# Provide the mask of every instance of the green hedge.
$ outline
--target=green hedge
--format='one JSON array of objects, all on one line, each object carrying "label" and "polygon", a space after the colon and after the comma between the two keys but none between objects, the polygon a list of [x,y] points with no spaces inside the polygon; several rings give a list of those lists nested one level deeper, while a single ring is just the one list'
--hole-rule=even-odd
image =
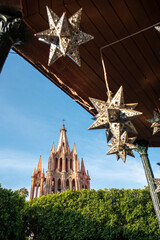
[{"label": "green hedge", "polygon": [[0,184],[0,240],[19,240],[21,235],[22,235],[22,228],[23,224],[22,217],[22,209],[24,209],[25,202],[24,197],[22,197],[16,192],[12,192],[14,191],[1,188],[1,185]]},{"label": "green hedge", "polygon": [[24,198],[18,194],[18,191],[14,192],[0,187],[0,240],[23,240],[32,233],[34,233],[34,239],[42,240],[63,240],[67,239],[86,240],[140,240],[160,240],[160,231],[152,204],[148,188],[141,190],[138,189],[134,190],[115,189],[94,191],[82,190],[78,192],[72,190],[62,193],[54,195],[42,196],[41,198],[32,200],[25,203]]},{"label": "green hedge", "polygon": [[[71,190],[67,190],[66,192],[54,195],[43,196],[39,199],[35,199],[26,203],[23,213],[24,228],[23,231],[28,236],[32,231],[35,235],[34,239],[43,240],[75,239],[84,240],[95,240],[93,239],[102,240],[100,239],[111,240],[160,240],[160,230],[158,226],[157,221],[151,200],[148,188],[142,190],[138,189],[134,190],[115,189],[92,191],[82,190],[78,192]],[[24,239],[25,235],[21,237]]]}]

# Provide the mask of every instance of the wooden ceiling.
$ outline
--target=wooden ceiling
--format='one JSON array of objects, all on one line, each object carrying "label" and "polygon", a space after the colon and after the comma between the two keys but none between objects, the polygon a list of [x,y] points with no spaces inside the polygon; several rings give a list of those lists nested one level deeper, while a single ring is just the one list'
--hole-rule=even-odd
[{"label": "wooden ceiling", "polygon": [[[152,25],[160,22],[160,0],[65,0],[6,0],[2,0],[0,4],[0,9],[6,5],[20,9],[23,19],[27,26],[26,31],[26,40],[24,45],[14,47],[15,51],[28,61],[43,74],[92,114],[97,113],[93,109],[88,97],[106,100],[106,91],[100,55],[100,48],[113,42],[137,32]],[[103,55],[107,70],[109,85],[113,93],[116,93],[120,86],[123,85],[124,91],[125,102],[128,103],[138,102],[139,104],[136,110],[142,111],[144,114],[133,122],[138,132],[138,138],[147,140],[151,146],[160,146],[160,134],[152,137],[152,129],[146,119],[152,118],[153,114],[153,109],[160,106],[160,33],[153,28],[151,28],[125,40],[107,47],[103,49]],[[81,29],[86,32],[94,36],[95,39],[80,46],[81,66],[79,67],[67,57],[58,59],[52,66],[48,67],[49,45],[39,41],[34,36],[35,33],[48,29],[48,21],[46,11],[46,5],[54,11],[60,17],[65,10],[68,18],[81,8],[83,8],[81,24]]]}]

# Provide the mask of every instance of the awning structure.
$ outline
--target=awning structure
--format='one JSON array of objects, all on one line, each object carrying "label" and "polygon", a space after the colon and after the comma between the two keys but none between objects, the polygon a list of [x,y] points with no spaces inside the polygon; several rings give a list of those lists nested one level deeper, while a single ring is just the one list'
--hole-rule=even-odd
[{"label": "awning structure", "polygon": [[[100,48],[123,38],[130,36],[129,38],[109,46],[102,50],[107,70],[109,84],[112,92],[115,93],[123,84],[125,101],[127,103],[139,102],[139,104],[136,110],[142,111],[144,114],[133,122],[138,132],[138,138],[147,140],[151,147],[160,146],[159,135],[153,136],[151,126],[146,120],[153,117],[153,109],[160,105],[160,33],[153,28],[149,29],[131,37],[130,35],[149,27],[160,22],[160,1],[156,0],[118,0],[76,0],[31,0],[6,0],[2,0],[0,4],[0,9],[13,13],[17,12],[21,12],[26,26],[26,39],[23,45],[14,47],[15,51],[29,62],[43,74],[92,114],[96,114],[88,97],[96,98],[106,100],[106,91],[101,61],[100,54]],[[49,67],[48,65],[49,45],[39,41],[33,34],[48,29],[48,22],[46,10],[46,5],[54,11],[60,17],[65,10],[68,18],[81,8],[83,8],[81,23],[81,29],[86,32],[94,36],[94,40],[88,42],[80,47],[81,67],[79,67],[67,57],[62,57]]]}]

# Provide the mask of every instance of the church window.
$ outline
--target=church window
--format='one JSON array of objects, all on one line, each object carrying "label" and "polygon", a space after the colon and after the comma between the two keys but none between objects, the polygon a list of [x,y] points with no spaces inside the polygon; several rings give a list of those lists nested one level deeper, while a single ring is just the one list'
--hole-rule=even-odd
[{"label": "church window", "polygon": [[75,179],[73,179],[72,182],[72,189],[76,190],[75,189]]},{"label": "church window", "polygon": [[73,161],[74,160],[70,159],[70,169],[74,170],[73,169]]},{"label": "church window", "polygon": [[68,159],[66,157],[66,170],[68,173]]},{"label": "church window", "polygon": [[58,159],[56,157],[55,162],[55,169],[54,169],[55,171],[58,167]]},{"label": "church window", "polygon": [[51,193],[55,193],[55,179],[53,177],[51,185]]},{"label": "church window", "polygon": [[59,171],[62,172],[62,158],[60,158],[60,167]]},{"label": "church window", "polygon": [[66,185],[66,189],[69,189],[69,180],[67,178]]},{"label": "church window", "polygon": [[58,192],[61,192],[61,179],[59,179],[58,182]]},{"label": "church window", "polygon": [[35,187],[35,193],[33,194],[35,194],[34,198],[38,198],[39,197],[39,193],[40,187],[41,186],[37,185]]}]

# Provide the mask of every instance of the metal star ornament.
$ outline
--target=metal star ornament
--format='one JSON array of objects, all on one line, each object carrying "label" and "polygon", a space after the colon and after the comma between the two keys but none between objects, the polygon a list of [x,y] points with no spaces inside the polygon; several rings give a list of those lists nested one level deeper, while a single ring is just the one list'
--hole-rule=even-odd
[{"label": "metal star ornament", "polygon": [[111,148],[106,155],[115,154],[118,161],[120,157],[125,163],[127,154],[134,157],[132,150],[137,148],[134,144],[136,137],[132,138],[128,138],[127,132],[132,132],[138,134],[134,126],[131,121],[138,116],[142,115],[142,112],[136,111],[134,110],[139,103],[135,103],[125,104],[124,101],[123,87],[121,86],[117,92],[113,97],[108,85],[107,74],[101,50],[101,57],[105,80],[108,98],[107,101],[97,100],[99,99],[89,98],[89,99],[97,111],[97,115],[93,119],[96,121],[88,129],[105,129],[107,138],[107,142],[111,140],[111,143],[107,145]]},{"label": "metal star ornament", "polygon": [[68,19],[67,19],[65,11],[60,18],[49,8],[47,7],[47,12],[49,24],[49,29],[46,30],[35,34],[35,35],[39,40],[44,42],[48,44],[50,44],[50,50],[48,64],[49,66],[53,63],[59,58],[63,56],[67,56],[73,60],[78,66],[81,66],[79,52],[78,46],[94,38],[94,37],[84,32],[83,32],[79,29],[80,25],[82,10],[82,8],[73,15]]},{"label": "metal star ornament", "polygon": [[154,110],[153,113],[153,118],[151,119],[146,120],[151,123],[152,123],[151,128],[153,128],[153,135],[159,132],[160,130],[160,113],[156,110]]},{"label": "metal star ornament", "polygon": [[137,137],[129,138],[128,137],[126,130],[120,137],[119,139],[113,137],[112,139],[111,137],[111,143],[107,145],[111,148],[108,152],[107,155],[113,154],[117,154],[116,155],[118,161],[120,157],[121,158],[125,164],[127,154],[128,155],[134,157],[134,155],[132,151],[134,149],[136,149],[136,146],[133,144],[136,138]]},{"label": "metal star ornament", "polygon": [[90,99],[90,100],[98,112],[98,113],[95,117],[95,122],[88,128],[91,129],[100,129],[104,128],[109,129],[115,137],[117,137],[121,135],[124,130],[128,132],[132,132],[136,134],[137,134],[137,132],[131,121],[132,120],[142,114],[142,112],[136,111],[134,109],[137,105],[137,103],[125,104],[124,102],[123,87],[121,86],[113,98],[106,102],[91,98]]}]

